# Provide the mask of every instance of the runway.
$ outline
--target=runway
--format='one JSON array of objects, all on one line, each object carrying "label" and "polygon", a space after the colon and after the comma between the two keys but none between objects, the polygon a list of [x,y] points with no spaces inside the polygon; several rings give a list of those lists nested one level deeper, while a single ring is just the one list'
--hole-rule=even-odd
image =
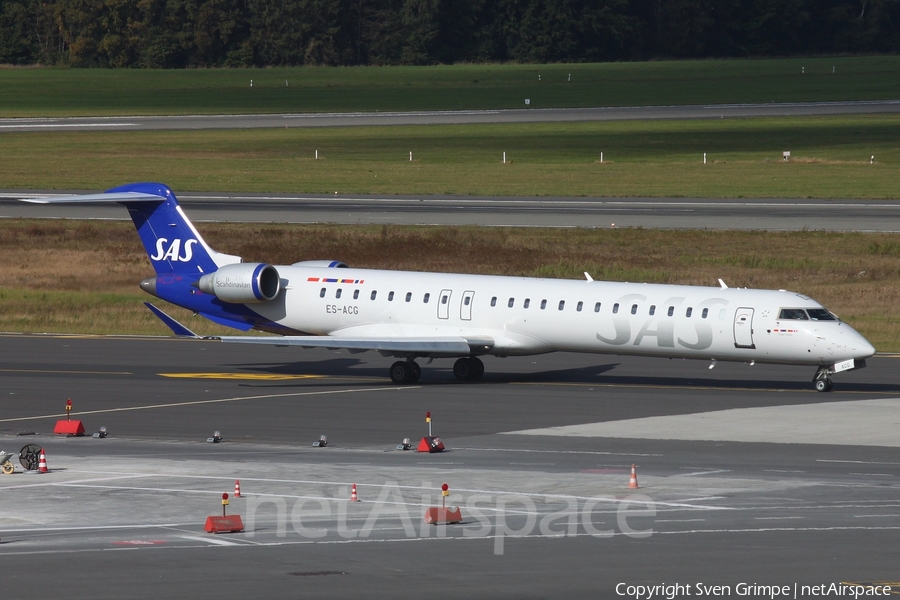
[{"label": "runway", "polygon": [[[450,359],[425,365],[419,385],[397,388],[385,375],[391,359],[329,351],[223,345],[217,342],[146,338],[4,335],[0,337],[0,449],[38,443],[46,449],[51,473],[0,475],[0,558],[4,565],[4,598],[45,597],[62,589],[72,598],[256,596],[342,598],[352,597],[523,598],[556,597],[615,597],[617,584],[721,584],[733,588],[742,582],[775,585],[890,582],[896,579],[896,538],[900,525],[900,424],[892,407],[900,400],[895,357],[876,356],[866,369],[837,375],[832,394],[812,392],[806,368],[702,362],[563,354],[487,360],[485,380],[475,384],[453,380]],[[213,536],[201,531],[205,517],[221,511],[220,493],[230,492],[239,478],[244,498],[232,499],[228,510],[244,517],[245,533]],[[110,438],[56,438],[49,433],[68,397],[90,433],[106,425]],[[465,522],[440,528],[422,523],[425,507],[439,505],[441,482],[450,484],[450,506],[460,506]],[[401,439],[426,434],[425,411],[449,450],[438,455],[395,450]],[[676,425],[684,418],[706,423],[719,437],[670,439],[690,429]],[[859,445],[858,425],[887,436],[876,445]],[[592,427],[590,437],[534,429]],[[859,418],[860,424],[833,427],[842,410]],[[640,488],[628,489],[631,464],[636,465]],[[350,484],[357,483],[361,502],[349,503]],[[767,412],[779,415],[772,425],[752,416]],[[785,431],[794,425],[802,435],[796,444]],[[219,429],[223,443],[204,442]],[[329,447],[311,447],[324,433]],[[53,565],[35,578],[36,565]]]},{"label": "runway", "polygon": [[[542,227],[637,227],[671,229],[742,229],[784,231],[807,230],[889,232],[900,231],[900,203],[888,200],[744,199],[516,197],[426,196],[312,195],[181,192],[174,190],[188,215],[195,221],[306,223],[462,225]],[[51,207],[20,202],[19,198],[98,192],[93,190],[43,191],[39,190],[0,190],[0,218],[128,219],[122,206],[62,204]]]},{"label": "runway", "polygon": [[900,101],[892,100],[852,101],[672,106],[609,107],[587,108],[383,112],[270,114],[95,117],[48,118],[0,118],[0,132],[59,131],[124,131],[334,127],[459,124],[516,123],[727,118],[804,116],[821,116],[847,114],[879,114],[900,112]]}]

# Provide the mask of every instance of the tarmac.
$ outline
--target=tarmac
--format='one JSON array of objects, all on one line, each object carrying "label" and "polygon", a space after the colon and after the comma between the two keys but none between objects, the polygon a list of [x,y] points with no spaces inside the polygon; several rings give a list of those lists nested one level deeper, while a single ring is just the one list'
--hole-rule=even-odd
[{"label": "tarmac", "polygon": [[[697,583],[727,585],[736,596],[738,583],[786,585],[890,582],[897,579],[900,475],[896,409],[900,393],[892,356],[875,356],[866,369],[837,375],[832,394],[814,392],[806,368],[719,363],[712,372],[701,362],[564,354],[512,359],[488,359],[483,383],[457,383],[450,373],[451,360],[424,365],[421,384],[398,389],[386,376],[390,359],[328,351],[239,347],[157,338],[0,335],[0,448],[11,452],[28,443],[44,447],[50,473],[0,475],[0,552],[3,598],[242,597],[391,598],[615,598],[630,585],[691,584],[689,597],[698,597]],[[106,425],[108,438],[54,436],[52,430],[68,398],[90,434]],[[221,494],[230,494],[227,513],[241,515],[244,533],[206,534],[205,518],[222,513]],[[461,508],[460,525],[426,525],[423,512],[442,503],[440,484],[449,484],[448,506]],[[395,449],[404,436],[414,443],[428,432],[425,411],[448,450],[434,454]],[[350,485],[357,484],[360,502],[350,501]],[[639,488],[629,488],[633,464]],[[221,443],[205,441],[220,429]],[[311,446],[324,433],[327,447]],[[239,479],[242,498],[233,497]]]}]

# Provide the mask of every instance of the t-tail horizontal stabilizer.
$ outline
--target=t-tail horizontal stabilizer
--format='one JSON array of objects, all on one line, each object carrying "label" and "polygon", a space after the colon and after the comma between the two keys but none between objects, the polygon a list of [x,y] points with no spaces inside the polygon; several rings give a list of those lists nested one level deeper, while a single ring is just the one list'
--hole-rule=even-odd
[{"label": "t-tail horizontal stabilizer", "polygon": [[172,330],[177,337],[201,339],[201,337],[193,332],[176,320],[168,315],[164,312],[148,302],[143,303],[167,326]]}]

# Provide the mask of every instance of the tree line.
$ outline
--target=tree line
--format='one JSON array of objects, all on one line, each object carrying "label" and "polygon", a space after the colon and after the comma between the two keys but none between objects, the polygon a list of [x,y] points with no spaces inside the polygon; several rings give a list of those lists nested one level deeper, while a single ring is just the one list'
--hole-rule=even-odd
[{"label": "tree line", "polygon": [[426,64],[465,62],[567,62],[850,53],[895,53],[900,51],[900,0],[97,0],[0,0],[0,63],[104,67],[170,68],[235,66],[353,65]]}]

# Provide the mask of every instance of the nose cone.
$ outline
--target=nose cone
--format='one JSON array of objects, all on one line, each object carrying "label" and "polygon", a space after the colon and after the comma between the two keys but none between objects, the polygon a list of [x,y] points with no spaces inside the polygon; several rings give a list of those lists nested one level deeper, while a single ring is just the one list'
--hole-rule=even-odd
[{"label": "nose cone", "polygon": [[876,352],[874,346],[863,336],[858,332],[845,324],[841,326],[846,326],[848,330],[843,334],[846,350],[856,359],[864,359],[873,356]]},{"label": "nose cone", "polygon": [[873,356],[876,352],[876,351],[873,345],[861,335],[857,334],[859,335],[859,340],[856,346],[856,350],[859,354],[854,358],[860,358],[864,359]]}]

